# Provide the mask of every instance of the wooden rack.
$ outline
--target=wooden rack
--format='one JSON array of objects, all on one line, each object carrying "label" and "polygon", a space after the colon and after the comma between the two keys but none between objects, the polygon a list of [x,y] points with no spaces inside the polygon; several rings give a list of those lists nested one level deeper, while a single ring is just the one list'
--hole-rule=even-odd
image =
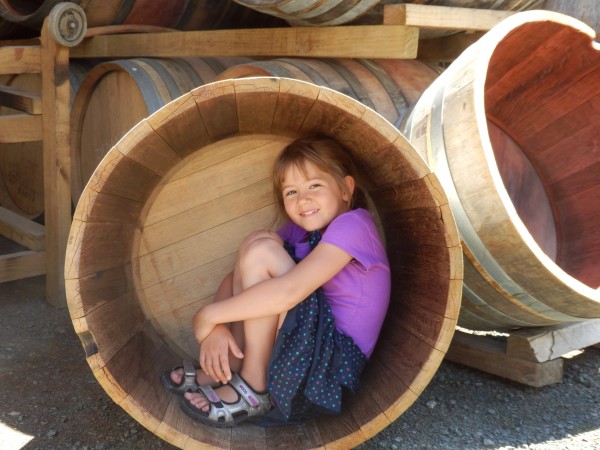
[{"label": "wooden rack", "polygon": [[454,336],[446,356],[448,360],[533,387],[540,387],[561,382],[563,374],[563,356],[575,351],[600,344],[600,319],[596,319],[547,327],[533,328],[511,331],[507,337],[496,337],[457,331]]},{"label": "wooden rack", "polygon": [[[110,27],[103,30],[87,30],[87,38],[80,43],[71,38],[74,32],[86,34],[85,22],[65,32],[61,17],[76,12],[77,4],[61,3],[55,7],[44,23],[39,42],[0,42],[0,74],[41,73],[43,95],[38,96],[5,88],[0,89],[0,104],[20,110],[28,114],[0,117],[0,143],[43,141],[45,227],[0,207],[0,234],[24,246],[28,250],[0,256],[0,282],[46,274],[46,301],[57,307],[65,305],[64,274],[65,251],[71,222],[71,180],[69,102],[69,58],[125,57],[244,56],[271,57],[286,56],[319,57],[419,59],[442,61],[451,61],[486,30],[514,12],[495,11],[407,4],[385,6],[383,21],[381,25],[296,28],[239,29],[228,30],[103,35]],[[470,32],[419,41],[419,28],[466,30]]]}]

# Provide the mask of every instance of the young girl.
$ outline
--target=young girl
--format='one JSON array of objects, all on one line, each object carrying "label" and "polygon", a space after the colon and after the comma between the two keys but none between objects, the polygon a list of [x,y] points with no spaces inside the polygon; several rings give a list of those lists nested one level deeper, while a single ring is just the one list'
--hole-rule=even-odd
[{"label": "young girl", "polygon": [[233,272],[221,284],[213,303],[202,308],[194,315],[193,326],[195,336],[200,345],[200,372],[190,364],[163,373],[162,382],[171,392],[185,392],[181,408],[196,420],[218,426],[230,426],[252,417],[262,417],[263,424],[290,423],[322,413],[341,413],[342,387],[355,392],[361,371],[373,351],[389,303],[390,287],[390,271],[385,251],[371,214],[360,206],[364,196],[357,185],[356,171],[347,151],[335,140],[318,136],[298,140],[287,146],[274,163],[273,181],[276,206],[289,221],[276,232],[255,231],[242,242]]}]

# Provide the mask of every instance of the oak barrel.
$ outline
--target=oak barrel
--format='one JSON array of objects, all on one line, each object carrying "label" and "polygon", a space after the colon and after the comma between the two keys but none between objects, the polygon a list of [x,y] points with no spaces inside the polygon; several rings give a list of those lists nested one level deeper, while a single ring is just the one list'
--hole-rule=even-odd
[{"label": "oak barrel", "polygon": [[383,9],[385,4],[412,3],[456,7],[491,9],[497,10],[520,11],[533,8],[539,5],[541,0],[371,0],[351,1],[329,0],[234,0],[238,3],[262,13],[272,15],[284,19],[290,24],[296,26],[329,26],[349,23],[358,24],[383,24]]},{"label": "oak barrel", "polygon": [[[41,216],[44,211],[44,179],[42,141],[20,143],[0,143],[0,205],[25,217],[33,219]],[[5,76],[1,83],[14,88],[36,93],[41,93],[41,74],[19,74]],[[95,61],[81,62],[72,61],[69,66],[69,75],[71,103],[72,104],[81,82],[93,65]],[[25,114],[7,107],[0,107],[0,115]]]},{"label": "oak barrel", "polygon": [[159,59],[145,58],[109,61],[97,65],[84,79],[73,104],[71,127],[72,197],[76,204],[87,181],[106,152],[129,130],[142,119],[153,113],[172,100],[203,84],[214,81],[217,75],[230,66],[247,62],[248,58],[171,58]]},{"label": "oak barrel", "polygon": [[600,2],[596,0],[579,0],[575,1],[569,0],[545,0],[541,6],[542,9],[553,11],[568,15],[581,21],[592,27],[595,30],[597,37],[600,33]]},{"label": "oak barrel", "polygon": [[332,59],[290,58],[280,58],[271,60],[249,62],[245,64],[233,66],[219,75],[217,79],[222,79],[258,76],[272,76],[292,78],[310,82],[319,86],[325,86],[350,96],[376,111],[389,121],[395,123],[401,119],[409,108],[438,75],[440,71],[425,63],[413,60]]},{"label": "oak barrel", "polygon": [[600,52],[593,42],[594,32],[583,23],[565,15],[547,11],[530,11],[517,14],[500,23],[464,52],[423,94],[401,128],[414,146],[424,156],[440,179],[449,198],[463,243],[465,278],[459,324],[472,329],[499,329],[550,325],[600,317],[600,215]]},{"label": "oak barrel", "polygon": [[[163,107],[129,131],[108,153],[91,177],[76,208],[66,253],[65,280],[69,311],[93,373],[113,400],[151,431],[176,446],[188,448],[312,448],[330,446],[352,448],[380,431],[411,405],[433,377],[450,343],[458,314],[462,281],[462,260],[458,234],[446,198],[435,175],[396,128],[372,110],[339,92],[294,79],[262,77],[220,81],[199,87]],[[393,275],[391,305],[376,349],[362,378],[363,386],[356,396],[348,398],[342,415],[318,418],[297,426],[264,429],[248,424],[231,430],[215,429],[192,421],[179,410],[179,398],[163,390],[158,375],[184,356],[195,359],[198,351],[189,322],[199,306],[210,302],[221,278],[232,269],[240,241],[250,230],[272,226],[275,218],[270,181],[271,164],[280,150],[294,139],[317,133],[328,135],[346,146],[360,169],[386,244]]]},{"label": "oak barrel", "polygon": [[[277,24],[273,19],[237,4],[230,0],[157,0],[88,0],[83,2],[73,1],[81,6],[86,15],[88,28],[125,24],[134,25],[152,25],[183,30],[220,29],[243,27],[247,28],[269,26]],[[14,0],[0,0],[0,15],[5,21],[40,30],[44,20],[56,4],[65,0],[36,0],[32,1]]]}]

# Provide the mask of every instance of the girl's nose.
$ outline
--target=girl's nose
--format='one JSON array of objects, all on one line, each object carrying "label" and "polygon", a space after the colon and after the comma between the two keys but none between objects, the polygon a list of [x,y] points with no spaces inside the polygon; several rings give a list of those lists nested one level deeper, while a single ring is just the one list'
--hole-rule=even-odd
[{"label": "girl's nose", "polygon": [[301,191],[298,196],[298,200],[299,202],[306,201],[310,198],[310,192],[308,191]]}]

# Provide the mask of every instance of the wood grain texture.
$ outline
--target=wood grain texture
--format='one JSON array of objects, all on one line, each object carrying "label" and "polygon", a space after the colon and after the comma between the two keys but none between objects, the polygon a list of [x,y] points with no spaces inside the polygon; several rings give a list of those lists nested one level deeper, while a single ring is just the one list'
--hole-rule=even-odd
[{"label": "wood grain texture", "polygon": [[98,36],[85,40],[71,50],[71,56],[79,58],[114,57],[166,57],[247,56],[254,57],[265,56],[334,57],[388,58],[415,59],[418,42],[418,28],[395,25],[388,25],[375,28],[370,26],[298,28],[235,29],[229,30],[193,31],[186,33],[168,33]]},{"label": "wood grain texture", "polygon": [[[373,436],[404,412],[415,400],[433,376],[448,346],[457,320],[462,271],[460,241],[441,186],[422,159],[397,129],[375,112],[336,91],[291,79],[269,78],[245,78],[204,85],[174,101],[137,125],[101,161],[77,206],[68,248],[67,286],[72,319],[89,354],[88,359],[106,390],[135,418],[164,439],[183,448],[279,448],[283,445],[299,448],[352,448]],[[350,398],[342,415],[276,429],[219,430],[197,424],[184,415],[158,382],[158,374],[182,356],[195,359],[198,349],[189,324],[198,307],[211,301],[222,277],[232,269],[240,241],[251,229],[275,227],[276,217],[271,196],[270,172],[273,159],[290,141],[310,133],[324,133],[344,143],[359,166],[383,233],[394,274],[392,304],[373,362],[363,377],[364,388]],[[131,344],[146,356],[134,356],[148,371],[137,386],[129,380],[123,362]],[[152,345],[146,344],[143,335],[151,336]]]},{"label": "wood grain texture", "polygon": [[392,123],[399,121],[409,107],[438,75],[435,71],[425,64],[418,61],[407,60],[339,59],[284,58],[264,61],[254,61],[229,68],[218,76],[219,80],[234,78],[265,76],[287,77],[310,82],[320,86],[325,86],[350,96],[376,111]]},{"label": "wood grain texture", "polygon": [[[214,81],[218,73],[231,65],[246,62],[247,58],[215,58],[211,59],[187,58],[152,59],[148,58],[129,59],[101,63],[94,67],[84,78],[73,102],[72,114],[71,155],[73,170],[72,194],[74,202],[78,200],[85,185],[102,158],[130,129],[169,102],[187,93],[196,87]],[[149,156],[165,145],[161,138],[155,134],[147,133],[145,129],[137,128],[137,138],[146,139],[147,153],[141,157],[151,169],[161,174],[162,167],[169,167],[169,161],[159,159],[181,156],[182,150],[178,153],[162,151],[158,152],[156,159]],[[202,140],[198,140],[195,145],[202,145]],[[135,135],[128,138],[135,139]]]},{"label": "wood grain texture", "polygon": [[[6,207],[28,218],[36,218],[42,215],[44,211],[44,174],[42,142],[42,117],[23,114],[15,115],[15,105],[7,105],[0,108],[0,119],[3,123],[2,130],[7,135],[12,126],[18,125],[17,131],[22,137],[15,135],[10,139],[0,139],[0,203]],[[41,74],[12,74],[3,82],[11,92],[26,91],[30,93],[33,104],[28,113],[41,113],[41,101],[42,79]],[[70,97],[68,101],[72,102],[81,81],[93,63],[89,62],[84,64],[78,62],[70,61],[68,67]]]},{"label": "wood grain texture", "polygon": [[448,68],[433,84],[404,122],[404,129],[421,155],[427,158],[446,191],[464,243],[465,265],[464,326],[486,329],[550,325],[600,316],[599,278],[599,251],[600,164],[596,150],[599,119],[597,112],[600,53],[591,43],[591,30],[572,18],[544,11],[532,11],[510,17],[484,36]]}]

